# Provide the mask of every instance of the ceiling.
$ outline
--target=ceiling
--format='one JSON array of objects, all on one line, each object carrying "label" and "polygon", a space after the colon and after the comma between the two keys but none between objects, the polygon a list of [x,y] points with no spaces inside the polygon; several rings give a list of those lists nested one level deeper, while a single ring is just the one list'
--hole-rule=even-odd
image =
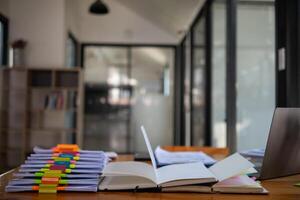
[{"label": "ceiling", "polygon": [[133,36],[142,35],[147,38],[154,38],[161,37],[161,40],[170,40],[175,39],[177,43],[185,34],[185,32],[189,27],[194,18],[200,9],[204,4],[206,0],[102,0],[109,8],[111,12],[107,15],[99,16],[90,15],[87,11],[89,7],[95,0],[79,0],[75,1],[72,1],[72,4],[78,4],[77,14],[80,19],[75,23],[79,23],[81,27],[80,29],[84,40],[89,40],[96,41],[97,37],[111,35],[122,34],[129,38],[132,34]]},{"label": "ceiling", "polygon": [[[193,19],[197,13],[204,4],[205,0],[118,0],[119,3],[136,13],[140,16],[150,21],[166,31],[176,37],[181,38],[184,33],[188,28]],[[109,0],[105,0],[109,4]]]}]

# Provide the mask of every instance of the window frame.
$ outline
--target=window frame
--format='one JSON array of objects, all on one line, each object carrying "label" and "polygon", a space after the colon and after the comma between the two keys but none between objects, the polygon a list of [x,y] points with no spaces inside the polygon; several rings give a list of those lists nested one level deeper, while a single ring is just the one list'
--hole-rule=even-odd
[{"label": "window frame", "polygon": [[74,66],[67,66],[72,68],[78,66],[80,62],[79,61],[79,46],[80,46],[78,41],[77,39],[71,31],[69,31],[67,37],[68,40],[69,38],[72,42],[74,46],[74,50],[75,54],[74,55],[75,57],[71,59],[74,59]]},{"label": "window frame", "polygon": [[4,66],[7,65],[8,65],[8,58],[9,46],[8,42],[9,30],[9,22],[8,18],[4,16],[4,15],[0,13],[0,21],[3,25],[3,37],[0,39],[3,40],[2,59],[3,57],[2,63],[0,63],[0,65]]}]

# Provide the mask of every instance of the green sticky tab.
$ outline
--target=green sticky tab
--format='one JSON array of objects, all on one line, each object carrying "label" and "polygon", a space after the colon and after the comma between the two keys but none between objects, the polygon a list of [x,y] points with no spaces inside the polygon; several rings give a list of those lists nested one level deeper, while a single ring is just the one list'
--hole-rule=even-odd
[{"label": "green sticky tab", "polygon": [[296,183],[296,184],[293,185],[296,186],[300,187],[300,183]]},{"label": "green sticky tab", "polygon": [[51,194],[57,193],[57,190],[55,189],[39,189],[39,193],[53,193]]},{"label": "green sticky tab", "polygon": [[61,180],[63,179],[59,180],[59,184],[68,184],[68,180]]},{"label": "green sticky tab", "polygon": [[60,177],[67,177],[67,175],[65,174],[60,174]]},{"label": "green sticky tab", "polygon": [[66,157],[67,158],[61,157],[57,157],[53,159],[56,161],[70,161],[70,158]]},{"label": "green sticky tab", "polygon": [[44,173],[40,172],[36,172],[33,174],[37,177],[41,177],[45,174]]},{"label": "green sticky tab", "polygon": [[34,184],[41,184],[41,180],[40,179],[36,179],[35,181],[34,179]]}]

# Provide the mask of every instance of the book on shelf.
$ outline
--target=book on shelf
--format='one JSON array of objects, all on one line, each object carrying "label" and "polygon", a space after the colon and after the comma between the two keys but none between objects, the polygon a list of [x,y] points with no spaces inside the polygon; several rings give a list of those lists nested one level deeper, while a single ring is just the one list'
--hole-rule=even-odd
[{"label": "book on shelf", "polygon": [[114,162],[110,163],[104,168],[103,173],[104,178],[99,185],[99,190],[130,190],[155,188],[166,192],[178,191],[203,192],[218,192],[241,193],[251,193],[264,194],[268,192],[260,185],[244,174],[248,173],[252,173],[256,172],[253,164],[239,154],[236,153],[222,160],[217,162],[208,168],[202,162],[198,162],[175,164],[165,166],[157,168],[156,160],[151,145],[144,127],[141,127],[142,132],[146,145],[149,154],[151,159],[151,164],[133,161],[123,162]]},{"label": "book on shelf", "polygon": [[76,92],[74,91],[62,91],[58,92],[51,92],[50,94],[46,94],[44,98],[44,109],[55,110],[68,110],[75,109],[76,107]]}]

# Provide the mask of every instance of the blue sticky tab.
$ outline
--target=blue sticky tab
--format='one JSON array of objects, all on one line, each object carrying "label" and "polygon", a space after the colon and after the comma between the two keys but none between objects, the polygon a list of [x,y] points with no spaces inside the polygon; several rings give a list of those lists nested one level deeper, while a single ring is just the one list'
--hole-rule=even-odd
[{"label": "blue sticky tab", "polygon": [[73,158],[75,156],[71,154],[63,154],[65,153],[61,154],[60,153],[59,157],[68,158]]},{"label": "blue sticky tab", "polygon": [[64,161],[55,161],[54,164],[57,165],[62,165],[67,167],[68,168],[70,164],[70,162]]}]

